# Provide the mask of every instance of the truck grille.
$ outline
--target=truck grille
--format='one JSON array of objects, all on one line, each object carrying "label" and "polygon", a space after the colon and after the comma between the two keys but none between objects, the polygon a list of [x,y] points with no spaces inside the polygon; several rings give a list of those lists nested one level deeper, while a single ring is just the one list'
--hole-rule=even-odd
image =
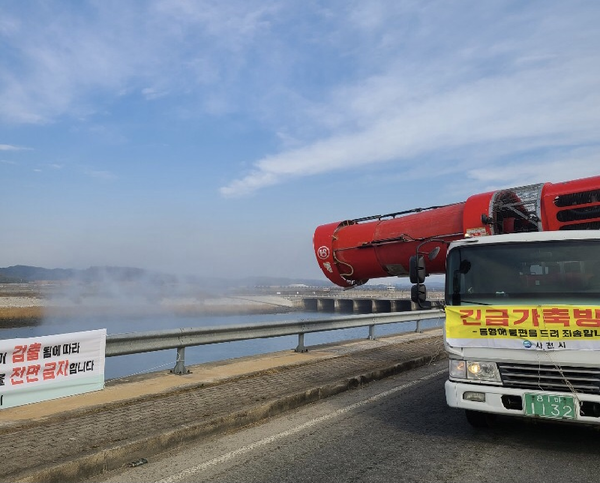
[{"label": "truck grille", "polygon": [[571,388],[565,381],[565,377],[576,392],[586,394],[600,394],[600,369],[563,366],[559,368],[555,366],[545,365],[529,364],[502,363],[498,365],[504,386],[511,388],[527,389],[547,391],[571,392]]}]

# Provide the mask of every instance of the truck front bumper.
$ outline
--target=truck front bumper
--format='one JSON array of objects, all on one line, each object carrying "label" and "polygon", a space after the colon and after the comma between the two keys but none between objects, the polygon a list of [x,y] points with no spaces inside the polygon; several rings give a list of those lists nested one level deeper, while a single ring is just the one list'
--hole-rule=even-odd
[{"label": "truck front bumper", "polygon": [[[445,384],[446,403],[451,407],[496,414],[539,418],[538,416],[528,416],[523,406],[526,393],[537,393],[533,390],[527,390],[507,388],[500,386],[456,382],[447,380]],[[574,419],[562,420],[570,422],[600,425],[600,395],[581,394],[577,393],[576,399],[581,405],[575,415]],[[484,401],[477,401],[465,399],[465,393],[474,393],[483,393]],[[573,393],[563,392],[552,392],[552,395],[573,397]],[[555,418],[540,418],[551,420]],[[542,394],[548,393],[538,392]]]}]

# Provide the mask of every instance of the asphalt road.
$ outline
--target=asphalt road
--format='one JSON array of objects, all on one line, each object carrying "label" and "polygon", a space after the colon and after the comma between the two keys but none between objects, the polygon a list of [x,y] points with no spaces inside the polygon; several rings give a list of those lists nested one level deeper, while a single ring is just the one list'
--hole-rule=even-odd
[{"label": "asphalt road", "polygon": [[535,422],[512,418],[500,419],[492,429],[478,430],[469,427],[462,411],[448,408],[445,403],[443,386],[447,373],[447,362],[443,361],[380,381],[280,416],[260,425],[210,439],[177,451],[162,454],[137,467],[125,468],[88,481],[93,482],[296,482],[387,482],[391,481],[434,482],[598,482],[599,430],[580,426]]}]

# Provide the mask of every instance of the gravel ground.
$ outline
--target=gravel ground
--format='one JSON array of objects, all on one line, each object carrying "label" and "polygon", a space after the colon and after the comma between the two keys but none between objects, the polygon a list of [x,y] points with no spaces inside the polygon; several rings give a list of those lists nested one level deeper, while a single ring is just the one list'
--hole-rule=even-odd
[{"label": "gravel ground", "polygon": [[41,307],[45,306],[45,300],[41,298],[36,297],[20,296],[0,296],[0,307],[5,307],[9,308],[16,307]]}]

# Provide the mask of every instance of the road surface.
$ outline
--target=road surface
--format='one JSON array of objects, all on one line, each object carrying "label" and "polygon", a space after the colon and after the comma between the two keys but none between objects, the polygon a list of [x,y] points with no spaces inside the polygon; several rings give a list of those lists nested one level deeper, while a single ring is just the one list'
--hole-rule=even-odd
[{"label": "road surface", "polygon": [[418,482],[434,481],[439,482],[598,482],[599,430],[586,427],[551,423],[541,423],[512,418],[502,419],[491,429],[477,430],[469,426],[462,411],[448,408],[445,403],[443,385],[447,375],[447,361],[442,361],[341,394],[235,433],[216,437],[155,457],[136,467],[128,467],[87,481],[92,482],[274,482],[384,482],[395,481]]}]

